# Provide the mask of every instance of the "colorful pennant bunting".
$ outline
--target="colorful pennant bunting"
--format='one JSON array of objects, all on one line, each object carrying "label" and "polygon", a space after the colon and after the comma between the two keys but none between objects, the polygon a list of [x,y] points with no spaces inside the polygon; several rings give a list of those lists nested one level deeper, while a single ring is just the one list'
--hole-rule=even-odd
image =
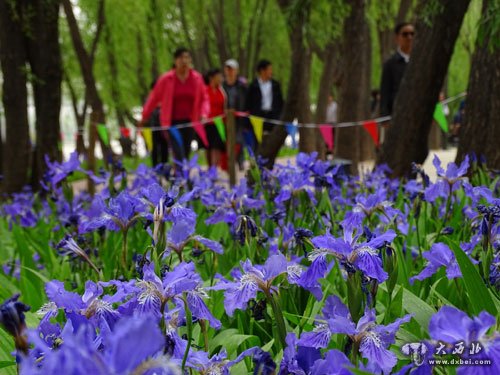
[{"label": "colorful pennant bunting", "polygon": [[148,151],[152,151],[153,146],[152,131],[150,128],[143,128],[141,131],[141,133],[146,145],[146,147]]},{"label": "colorful pennant bunting", "polygon": [[126,138],[130,138],[130,134],[131,134],[130,128],[124,127],[120,127],[120,132],[122,136],[122,137]]},{"label": "colorful pennant bunting", "polygon": [[254,130],[255,136],[259,144],[260,143],[262,142],[263,129],[263,125],[264,119],[260,117],[250,115],[250,119],[251,123]]},{"label": "colorful pennant bunting", "polygon": [[380,144],[379,139],[379,134],[378,125],[375,121],[371,120],[363,122],[363,128],[367,131],[373,140],[376,146],[379,147]]},{"label": "colorful pennant bunting", "polygon": [[225,127],[224,123],[222,119],[222,116],[218,116],[218,117],[213,118],[213,121],[221,138],[223,142],[226,142],[226,134]]},{"label": "colorful pennant bunting", "polygon": [[292,148],[297,148],[296,133],[297,135],[297,128],[296,124],[292,123],[288,123],[285,125],[287,133],[291,136],[292,144]]},{"label": "colorful pennant bunting", "polygon": [[443,104],[439,102],[436,106],[433,116],[434,119],[439,125],[444,132],[448,133],[449,129],[448,130],[448,125],[445,113],[444,114],[444,109]]},{"label": "colorful pennant bunting", "polygon": [[99,136],[101,140],[105,146],[109,146],[109,138],[106,126],[103,124],[97,124],[97,131]]},{"label": "colorful pennant bunting", "polygon": [[333,129],[331,126],[325,125],[319,125],[319,130],[323,137],[326,144],[328,148],[329,149],[333,151],[334,145]]}]

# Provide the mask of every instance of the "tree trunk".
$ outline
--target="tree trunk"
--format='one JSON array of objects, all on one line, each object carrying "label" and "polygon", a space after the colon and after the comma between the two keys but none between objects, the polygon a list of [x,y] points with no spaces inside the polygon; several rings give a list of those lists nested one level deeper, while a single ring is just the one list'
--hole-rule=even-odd
[{"label": "tree trunk", "polygon": [[[291,59],[292,62],[287,95],[282,118],[286,121],[293,121],[296,117],[300,123],[310,123],[311,118],[309,92],[310,74],[312,55],[311,49],[305,44],[305,27],[308,21],[310,6],[310,2],[301,0],[304,4],[296,6],[294,14],[289,16],[288,20],[289,36],[292,50]],[[286,130],[284,126],[275,126],[269,135],[263,138],[263,141],[259,148],[258,153],[268,160],[267,167],[272,168],[277,155],[287,136]],[[300,128],[300,150],[306,152],[310,152],[315,150],[315,139],[316,129],[312,128]],[[290,2],[282,1],[279,4],[284,14],[289,11]]]},{"label": "tree trunk", "polygon": [[157,0],[150,0],[150,7],[149,12],[147,18],[147,27],[151,52],[151,79],[153,80],[158,78],[160,74],[159,68],[158,55],[158,47],[157,32],[162,29],[158,29],[159,24],[158,20],[159,12]]},{"label": "tree trunk", "polygon": [[[500,169],[500,149],[497,144],[500,137],[500,94],[500,49],[497,45],[492,48],[494,38],[498,38],[498,32],[487,30],[483,24],[478,35],[485,36],[482,41],[479,37],[476,43],[476,47],[473,57],[467,92],[465,116],[464,122],[460,131],[457,161],[461,161],[468,153],[474,153],[478,156],[485,156],[488,167],[494,169]],[[489,10],[493,9],[493,0],[483,0],[482,19],[487,19]]]},{"label": "tree trunk", "polygon": [[[110,147],[104,144],[101,138],[95,136],[97,124],[105,124],[105,118],[104,105],[98,92],[95,77],[93,71],[93,60],[85,48],[77,22],[75,18],[70,0],[62,0],[63,5],[70,32],[71,37],[81,70],[83,79],[85,83],[88,101],[92,110],[91,119],[91,123],[89,128],[89,160],[88,158],[89,169],[95,172],[95,156],[93,155],[94,145],[90,144],[95,140],[99,140],[103,155],[106,164],[112,160],[112,153]],[[104,10],[104,0],[100,0],[98,7],[98,18],[97,20],[98,28],[102,28],[105,19]],[[97,44],[97,40],[94,42]]]},{"label": "tree trunk", "polygon": [[387,132],[387,136],[377,160],[378,164],[387,163],[392,170],[392,176],[403,176],[411,173],[411,162],[424,163],[428,153],[428,137],[434,111],[458,34],[470,0],[443,0],[438,8],[429,6],[435,3],[429,0],[422,0],[422,15],[416,23],[417,35],[409,64],[400,86],[395,102],[391,124]]},{"label": "tree trunk", "polygon": [[3,149],[3,192],[10,193],[20,191],[28,182],[28,171],[30,163],[30,152],[29,129],[27,111],[27,90],[25,38],[23,32],[23,13],[19,2],[14,3],[8,0],[0,0],[0,59],[3,75],[3,103],[5,111],[6,129],[6,137]]},{"label": "tree trunk", "polygon": [[[338,122],[363,120],[369,117],[370,110],[369,106],[371,61],[369,57],[371,44],[369,30],[365,16],[366,0],[351,0],[347,2],[351,8],[351,13],[344,22],[344,26],[342,46],[342,75],[339,95],[338,116]],[[336,129],[337,140],[335,153],[338,157],[350,160],[352,164],[351,172],[356,175],[358,162],[363,161],[366,148],[364,144],[370,142],[365,132],[358,126]]]},{"label": "tree trunk", "polygon": [[[315,120],[316,123],[323,123],[326,119],[326,113],[328,105],[328,96],[332,94],[332,88],[334,84],[336,67],[338,63],[338,57],[339,53],[337,44],[333,42],[329,42],[325,47],[323,62],[323,68],[319,85],[317,102]],[[318,134],[316,137],[316,149],[319,154],[319,158],[324,160],[326,157],[326,147],[322,137]]]},{"label": "tree trunk", "polygon": [[29,57],[30,65],[35,78],[33,82],[34,99],[36,110],[36,143],[34,167],[32,177],[35,187],[38,186],[46,168],[45,156],[47,155],[51,160],[60,160],[62,156],[58,146],[61,139],[60,132],[60,118],[62,71],[62,63],[59,42],[59,0],[36,0],[33,4],[34,9],[31,15],[32,35],[28,35]]}]

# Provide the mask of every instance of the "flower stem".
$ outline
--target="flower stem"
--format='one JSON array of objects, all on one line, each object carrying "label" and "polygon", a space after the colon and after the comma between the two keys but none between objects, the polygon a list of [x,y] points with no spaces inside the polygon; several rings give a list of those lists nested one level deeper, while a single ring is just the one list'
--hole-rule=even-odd
[{"label": "flower stem", "polygon": [[444,216],[436,236],[434,243],[437,243],[443,229],[446,223],[449,213],[451,206],[452,190],[450,185],[449,187],[449,193],[446,204],[446,208]]},{"label": "flower stem", "polygon": [[281,345],[281,349],[286,347],[286,327],[283,314],[278,302],[269,290],[268,292],[265,293],[268,301],[272,308],[277,327],[278,334]]},{"label": "flower stem", "polygon": [[127,244],[128,228],[126,228],[122,230],[123,235],[122,250],[122,264],[125,271],[127,267]]},{"label": "flower stem", "polygon": [[181,369],[184,374],[185,366],[190,348],[192,336],[192,315],[187,302],[187,297],[185,292],[183,298],[183,299],[185,310],[186,319],[187,335],[187,342],[188,340],[182,361]]}]

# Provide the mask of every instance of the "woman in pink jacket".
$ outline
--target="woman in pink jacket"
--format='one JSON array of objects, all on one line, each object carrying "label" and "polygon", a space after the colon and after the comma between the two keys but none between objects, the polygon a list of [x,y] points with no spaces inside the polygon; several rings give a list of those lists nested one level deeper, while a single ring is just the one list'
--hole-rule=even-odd
[{"label": "woman in pink jacket", "polygon": [[[160,106],[160,125],[166,129],[180,124],[203,121],[207,118],[210,108],[209,101],[206,92],[203,78],[201,74],[191,68],[191,56],[189,51],[184,48],[178,48],[174,54],[174,68],[161,76],[158,80],[154,88],[151,92],[143,108],[142,119],[143,124],[147,121],[156,107]],[[192,140],[197,138],[192,127],[182,127],[178,130],[182,138],[181,144],[177,141],[175,137],[170,137],[174,156],[174,159],[179,160],[189,158]],[[167,137],[167,131],[162,131],[165,137]]]}]

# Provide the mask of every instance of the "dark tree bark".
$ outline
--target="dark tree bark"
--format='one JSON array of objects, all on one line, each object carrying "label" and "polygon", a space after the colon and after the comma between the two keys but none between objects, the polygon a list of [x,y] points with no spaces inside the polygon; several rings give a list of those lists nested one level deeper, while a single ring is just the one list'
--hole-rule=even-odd
[{"label": "dark tree bark", "polygon": [[[301,4],[296,5],[293,14],[289,16],[287,21],[292,52],[291,57],[292,62],[287,95],[283,112],[282,119],[286,121],[293,121],[296,117],[300,123],[310,123],[311,118],[309,92],[310,74],[312,55],[312,51],[306,44],[305,26],[307,25],[310,9],[310,2],[300,0]],[[284,126],[275,126],[268,136],[263,137],[263,141],[258,150],[259,155],[263,156],[268,162],[267,167],[272,168],[277,155],[287,136],[286,130]],[[310,128],[300,128],[300,150],[306,152],[310,152],[315,150],[315,141],[316,129]],[[283,13],[287,13],[292,2],[285,0],[278,2]]]},{"label": "dark tree bark", "polygon": [[428,137],[434,111],[458,34],[470,0],[440,0],[440,8],[428,7],[432,0],[421,0],[421,15],[417,21],[416,28],[417,35],[409,64],[400,86],[395,102],[391,124],[388,129],[386,139],[378,156],[377,164],[386,163],[391,167],[393,176],[403,176],[411,173],[411,162],[424,163],[428,153]]},{"label": "dark tree bark", "polygon": [[[464,122],[460,132],[457,161],[461,161],[468,153],[474,153],[478,156],[483,155],[489,168],[500,169],[500,150],[498,143],[500,136],[500,85],[500,47],[491,45],[494,39],[498,40],[499,34],[484,29],[485,25],[480,30],[473,57],[467,92],[465,116]],[[482,19],[487,19],[489,7],[493,6],[493,0],[483,0]]]},{"label": "dark tree bark", "polygon": [[32,173],[32,179],[34,187],[38,187],[41,179],[46,169],[45,154],[52,160],[60,160],[62,156],[58,146],[60,139],[60,116],[62,72],[62,62],[59,41],[59,0],[37,0],[32,2],[32,12],[30,16],[31,32],[28,36],[28,54],[32,72],[34,76],[33,85],[34,100],[36,109],[36,142],[34,166]]},{"label": "dark tree bark", "polygon": [[159,15],[159,10],[157,0],[150,0],[150,7],[149,12],[147,18],[147,27],[149,39],[150,48],[151,52],[151,79],[153,80],[158,78],[160,74],[159,68],[158,55],[158,43],[157,36],[158,30],[161,30],[161,26],[158,21]]},{"label": "dark tree bark", "polygon": [[[344,27],[342,45],[342,72],[338,105],[338,122],[363,120],[369,118],[370,110],[369,105],[371,60],[371,49],[370,34],[365,15],[366,5],[366,0],[348,0],[351,9],[351,13],[344,22]],[[357,173],[357,166],[360,161],[367,159],[366,148],[373,147],[373,143],[359,126],[336,129],[336,148],[335,153],[338,157],[350,160],[352,164],[352,173]]]},{"label": "dark tree bark", "polygon": [[[330,41],[323,50],[316,49],[315,52],[322,61],[324,63],[319,86],[315,118],[315,123],[321,123],[325,122],[328,103],[328,96],[332,94],[332,90],[340,72],[339,71],[339,63],[340,65],[339,55],[340,43],[336,42]],[[318,151],[320,159],[325,159],[326,155],[326,146],[321,135],[316,135],[316,150]]]},{"label": "dark tree bark", "polygon": [[0,58],[3,75],[3,103],[5,111],[6,129],[6,137],[3,149],[3,192],[11,193],[21,190],[28,182],[28,171],[30,163],[30,150],[29,131],[27,111],[27,97],[26,56],[25,39],[23,29],[23,12],[21,3],[4,0],[0,0]]}]

